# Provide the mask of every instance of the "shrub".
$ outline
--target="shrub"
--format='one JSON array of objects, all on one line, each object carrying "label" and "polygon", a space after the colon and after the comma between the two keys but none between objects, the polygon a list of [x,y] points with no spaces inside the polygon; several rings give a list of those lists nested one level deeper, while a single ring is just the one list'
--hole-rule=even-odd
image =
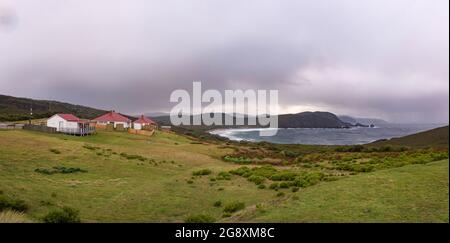
[{"label": "shrub", "polygon": [[231,174],[228,172],[220,172],[216,178],[218,180],[231,180]]},{"label": "shrub", "polygon": [[229,173],[236,175],[243,176],[243,174],[249,172],[250,170],[250,168],[244,166],[234,170],[231,170]]},{"label": "shrub", "polygon": [[144,161],[148,159],[140,155],[131,155],[124,153],[120,153],[121,156],[129,160],[137,160]]},{"label": "shrub", "polygon": [[59,150],[55,149],[50,149],[51,152],[57,154],[61,154],[61,152]]},{"label": "shrub", "polygon": [[221,207],[222,205],[222,201],[218,200],[219,201],[214,202],[213,206],[216,207]]},{"label": "shrub", "polygon": [[201,215],[192,215],[188,217],[185,219],[185,223],[211,223],[215,222],[215,218],[211,216],[207,215],[199,214]]},{"label": "shrub", "polygon": [[292,190],[292,192],[296,192],[300,189],[298,187],[294,187],[290,190]]},{"label": "shrub", "polygon": [[297,175],[295,172],[283,171],[279,172],[276,172],[278,173],[272,175],[270,178],[271,180],[276,181],[291,181],[295,180],[295,179]]},{"label": "shrub", "polygon": [[212,173],[212,171],[208,169],[201,169],[203,170],[194,171],[192,174],[195,176],[197,176],[208,175]]},{"label": "shrub", "polygon": [[242,202],[231,202],[224,207],[223,212],[226,213],[232,213],[236,212],[245,208],[245,204]]},{"label": "shrub", "polygon": [[2,195],[0,195],[0,211],[7,210],[11,210],[20,212],[24,212],[28,209],[28,205],[25,202],[25,201],[18,199],[12,199]]},{"label": "shrub", "polygon": [[240,157],[236,157],[228,156],[228,155],[223,157],[224,161],[231,162],[239,164],[249,164],[253,161],[250,159],[242,156]]},{"label": "shrub", "polygon": [[293,158],[297,157],[299,154],[295,152],[287,150],[285,150],[281,152],[282,155],[286,157]]},{"label": "shrub", "polygon": [[279,192],[275,195],[278,197],[281,197],[285,195],[285,193],[283,192]]},{"label": "shrub", "polygon": [[383,152],[390,152],[394,149],[390,146],[384,146],[378,149],[380,150],[378,151]]},{"label": "shrub", "polygon": [[268,187],[271,189],[278,189],[279,185],[278,183],[273,183]]},{"label": "shrub", "polygon": [[258,185],[262,184],[265,180],[265,178],[261,176],[255,175],[251,175],[251,176],[247,178],[247,180],[256,184],[257,185]]},{"label": "shrub", "polygon": [[259,184],[261,185],[258,185],[258,189],[264,189],[267,187],[263,184]]},{"label": "shrub", "polygon": [[63,207],[62,210],[53,211],[47,214],[42,220],[46,223],[80,223],[81,221],[79,217],[79,211],[75,209],[68,207]]},{"label": "shrub", "polygon": [[289,184],[285,182],[281,182],[279,185],[279,188],[289,188]]},{"label": "shrub", "polygon": [[325,174],[321,173],[307,173],[297,177],[293,183],[296,187],[305,187],[317,184],[317,183],[325,178]]},{"label": "shrub", "polygon": [[263,166],[261,167],[257,167],[252,169],[251,172],[254,175],[256,175],[264,177],[269,178],[278,171],[273,167],[271,166]]},{"label": "shrub", "polygon": [[73,173],[81,172],[84,173],[88,171],[83,169],[77,168],[68,167],[60,166],[56,166],[51,169],[39,168],[38,168],[34,170],[35,172],[43,174],[50,175],[58,173],[66,174]]}]

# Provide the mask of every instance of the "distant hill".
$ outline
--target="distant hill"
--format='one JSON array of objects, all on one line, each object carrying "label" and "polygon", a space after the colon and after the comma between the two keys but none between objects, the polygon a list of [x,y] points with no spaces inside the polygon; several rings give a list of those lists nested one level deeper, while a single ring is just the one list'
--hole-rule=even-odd
[{"label": "distant hill", "polygon": [[279,127],[282,128],[339,128],[346,127],[348,124],[340,120],[335,114],[328,112],[322,112],[316,111],[318,112],[303,112],[295,114],[287,114],[279,116]]},{"label": "distant hill", "polygon": [[344,115],[337,116],[341,121],[354,125],[358,123],[368,125],[372,125],[370,124],[377,125],[382,125],[390,123],[386,121],[381,119],[375,118],[361,118],[348,116]]},{"label": "distant hill", "polygon": [[433,146],[434,147],[449,147],[449,126],[445,126],[443,127],[437,128],[430,130],[398,138],[393,138],[389,140],[377,141],[368,145],[382,146],[389,145],[400,146],[423,147]]},{"label": "distant hill", "polygon": [[153,117],[169,116],[169,113],[161,112],[151,112],[147,113],[144,113],[145,116],[155,118]]},{"label": "distant hill", "polygon": [[85,118],[89,119],[94,118],[100,115],[105,113],[106,111],[89,107],[77,105],[55,101],[47,100],[37,100],[26,98],[21,98],[3,95],[0,95],[0,121],[12,121],[25,120],[30,118],[30,108],[33,108],[33,118],[45,118],[57,113],[71,113],[81,118]]},{"label": "distant hill", "polygon": [[[338,128],[347,127],[348,124],[340,120],[337,116],[332,113],[328,112],[301,112],[303,113],[291,114],[284,114],[278,116],[278,127],[281,128]],[[205,127],[205,129],[212,129],[222,127],[260,127],[262,126],[248,125],[248,119],[247,115],[244,119],[244,125],[222,126]],[[161,124],[170,125],[170,116],[160,116],[158,117],[152,117]],[[222,124],[224,124],[225,118],[226,116],[230,117],[231,115],[222,113],[223,117]],[[193,115],[190,118],[191,122],[193,119]],[[233,121],[237,118],[232,117]],[[199,114],[194,116],[200,116]],[[194,126],[188,126],[192,128]]]},{"label": "distant hill", "polygon": [[350,116],[341,115],[337,117],[339,118],[339,119],[344,122],[352,124],[356,124],[357,123],[356,119]]}]

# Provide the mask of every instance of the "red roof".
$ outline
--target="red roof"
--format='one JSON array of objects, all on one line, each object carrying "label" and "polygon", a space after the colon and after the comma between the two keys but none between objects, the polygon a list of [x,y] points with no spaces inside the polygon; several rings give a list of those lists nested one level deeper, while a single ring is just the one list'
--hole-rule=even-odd
[{"label": "red roof", "polygon": [[112,111],[105,114],[94,119],[93,119],[94,121],[107,122],[128,122],[131,120],[126,117],[120,114],[113,111]]},{"label": "red roof", "polygon": [[138,119],[134,121],[134,123],[145,124],[149,123],[152,124],[157,124],[154,121],[149,118],[144,116],[145,115],[140,115],[142,116]]},{"label": "red roof", "polygon": [[57,114],[58,116],[67,121],[71,121],[76,122],[80,121],[80,118],[79,118],[72,114]]}]

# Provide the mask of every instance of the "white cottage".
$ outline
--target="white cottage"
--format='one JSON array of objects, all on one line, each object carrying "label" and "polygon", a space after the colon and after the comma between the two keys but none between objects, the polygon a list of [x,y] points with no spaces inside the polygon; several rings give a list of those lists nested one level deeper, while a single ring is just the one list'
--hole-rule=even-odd
[{"label": "white cottage", "polygon": [[55,114],[47,120],[47,126],[50,127],[57,128],[55,129],[59,132],[70,133],[79,132],[82,130],[90,128],[89,127],[89,122],[85,120],[83,120],[71,114]]},{"label": "white cottage", "polygon": [[114,111],[111,111],[107,113],[92,120],[94,121],[98,124],[102,125],[113,124],[113,127],[116,128],[118,124],[123,126],[123,128],[129,128],[131,125],[131,120],[124,116]]}]

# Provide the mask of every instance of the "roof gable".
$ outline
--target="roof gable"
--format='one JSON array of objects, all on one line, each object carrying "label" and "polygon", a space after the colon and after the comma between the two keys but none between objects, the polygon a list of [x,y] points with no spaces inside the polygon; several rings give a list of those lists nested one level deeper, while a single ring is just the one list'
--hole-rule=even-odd
[{"label": "roof gable", "polygon": [[153,124],[157,124],[154,121],[149,118],[144,116],[145,115],[140,115],[142,116],[138,119],[133,122],[135,123],[142,124],[146,124],[148,123]]},{"label": "roof gable", "polygon": [[126,117],[120,114],[113,111],[112,111],[105,114],[94,119],[93,119],[94,121],[107,122],[128,122],[131,120]]},{"label": "roof gable", "polygon": [[80,118],[79,118],[72,114],[55,114],[58,116],[67,121],[72,121],[76,122],[80,121]]}]

